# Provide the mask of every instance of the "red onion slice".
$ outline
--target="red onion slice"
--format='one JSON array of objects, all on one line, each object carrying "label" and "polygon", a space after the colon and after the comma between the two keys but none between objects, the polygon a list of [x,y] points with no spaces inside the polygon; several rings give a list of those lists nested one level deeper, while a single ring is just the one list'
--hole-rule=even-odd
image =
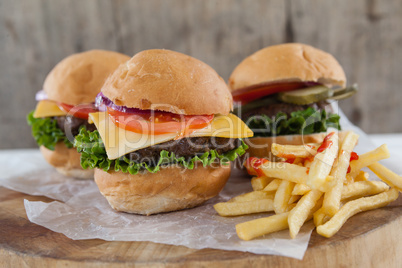
[{"label": "red onion slice", "polygon": [[124,106],[119,106],[113,103],[110,99],[105,96],[104,96],[102,92],[99,92],[95,100],[95,107],[96,107],[101,111],[106,111],[108,107],[114,110],[126,113],[146,114],[147,114],[151,111],[149,110],[143,110],[136,108],[132,108]]}]

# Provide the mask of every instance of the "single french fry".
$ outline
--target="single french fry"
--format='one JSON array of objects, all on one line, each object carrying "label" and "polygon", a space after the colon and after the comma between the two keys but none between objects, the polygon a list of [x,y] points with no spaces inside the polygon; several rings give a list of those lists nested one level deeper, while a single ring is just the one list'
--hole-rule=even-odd
[{"label": "single french fry", "polygon": [[314,225],[317,227],[323,224],[329,220],[331,218],[325,213],[324,212],[322,208],[319,208],[314,214]]},{"label": "single french fry", "polygon": [[317,227],[317,233],[325,237],[330,237],[334,235],[343,225],[348,219],[357,213],[382,207],[387,205],[391,202],[397,199],[399,194],[397,189],[393,188],[385,192],[369,197],[363,197],[346,203],[329,221],[324,224]]},{"label": "single french fry", "polygon": [[325,214],[331,217],[339,210],[341,200],[342,190],[344,182],[346,176],[350,161],[351,154],[353,150],[357,143],[359,136],[352,132],[347,132],[347,133],[341,144],[337,159],[335,161],[334,166],[329,174],[334,177],[336,182],[334,186],[330,190],[325,193],[323,203],[323,207],[322,209]]},{"label": "single french fry", "polygon": [[386,159],[390,157],[390,154],[388,148],[386,144],[384,144],[374,150],[368,152],[363,154],[359,155],[359,159],[350,162],[350,164],[351,170],[350,175],[355,178],[362,168],[369,166],[381,160]]},{"label": "single french fry", "polygon": [[344,185],[346,185],[354,183],[354,178],[348,174],[345,176]]},{"label": "single french fry", "polygon": [[268,192],[275,191],[277,190],[282,181],[281,179],[275,179],[273,180],[262,190]]},{"label": "single french fry", "polygon": [[384,182],[376,181],[360,181],[344,186],[342,190],[341,200],[343,201],[347,201],[347,200],[360,198],[366,196],[374,195],[388,190],[390,188]]},{"label": "single french fry", "polygon": [[319,200],[323,193],[317,190],[313,190],[308,193],[302,197],[296,205],[295,208],[291,210],[288,217],[289,229],[291,238],[295,238],[298,233],[300,229],[311,213],[312,209],[316,206],[317,201]]},{"label": "single french fry", "polygon": [[246,193],[235,197],[229,200],[228,202],[244,202],[256,200],[265,199],[271,199],[273,200],[275,195],[273,193],[262,191],[254,191],[252,192]]},{"label": "single french fry", "polygon": [[273,211],[274,207],[273,206],[273,199],[261,199],[259,200],[255,200],[243,202],[226,202],[218,203],[214,205],[214,209],[217,211],[220,216],[235,216],[251,214],[255,213],[268,212]]},{"label": "single french fry", "polygon": [[301,195],[291,195],[291,196],[288,203],[289,205],[294,203],[298,201],[299,199],[300,201]]},{"label": "single french fry", "polygon": [[375,163],[368,166],[368,168],[372,171],[383,181],[389,185],[394,187],[398,189],[398,190],[402,192],[402,177],[390,170],[384,166],[378,163]]},{"label": "single french fry", "polygon": [[[319,147],[316,155],[315,155],[313,163],[311,165],[306,183],[311,189],[316,190],[321,189],[328,183],[326,179],[330,173],[332,167],[336,157],[337,157],[339,145],[338,144],[338,135],[336,132],[332,132],[326,136],[320,148]],[[327,186],[327,191],[332,187]],[[325,150],[320,151],[321,147]]]},{"label": "single french fry", "polygon": [[254,191],[259,191],[264,189],[273,179],[265,176],[260,176],[262,177],[253,177],[251,180],[251,184]]},{"label": "single french fry", "polygon": [[308,193],[311,189],[307,185],[298,183],[299,184],[296,184],[292,192],[292,195],[304,195]]},{"label": "single french fry", "polygon": [[305,183],[308,177],[308,169],[300,166],[282,162],[267,162],[260,166],[260,168],[266,176],[291,181],[297,183]]},{"label": "single french fry", "polygon": [[275,194],[274,201],[274,210],[276,214],[280,214],[286,212],[288,207],[290,198],[291,198],[292,192],[294,185],[294,183],[289,181],[283,180],[282,181],[277,190]]},{"label": "single french fry", "polygon": [[236,231],[239,238],[244,240],[248,240],[271,233],[286,229],[288,228],[288,216],[289,212],[284,213],[266,217],[257,219],[237,224],[236,227]]},{"label": "single french fry", "polygon": [[317,153],[317,149],[321,145],[317,143],[309,143],[302,145],[284,145],[273,143],[271,147],[271,151],[275,156],[288,159],[291,158],[305,158],[313,156]]},{"label": "single french fry", "polygon": [[369,173],[367,172],[365,172],[361,170],[359,172],[354,179],[354,182],[363,181],[368,181],[369,177]]}]

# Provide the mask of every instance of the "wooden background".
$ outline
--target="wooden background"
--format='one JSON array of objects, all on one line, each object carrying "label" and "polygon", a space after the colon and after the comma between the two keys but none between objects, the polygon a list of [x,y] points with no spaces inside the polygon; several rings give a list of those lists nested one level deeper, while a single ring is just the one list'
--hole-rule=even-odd
[{"label": "wooden background", "polygon": [[186,53],[202,60],[214,67],[226,80],[235,66],[245,57],[266,46],[286,42],[303,42],[332,53],[344,67],[350,83],[358,82],[361,90],[358,95],[340,104],[350,119],[368,133],[402,132],[402,65],[402,0],[377,1],[373,0],[285,0],[187,0],[84,0],[0,0],[0,7],[0,148],[19,148],[36,146],[24,117],[35,105],[34,94],[40,89],[47,74],[57,62],[72,53],[95,48],[114,50],[133,55],[141,50],[153,48],[166,48]]}]

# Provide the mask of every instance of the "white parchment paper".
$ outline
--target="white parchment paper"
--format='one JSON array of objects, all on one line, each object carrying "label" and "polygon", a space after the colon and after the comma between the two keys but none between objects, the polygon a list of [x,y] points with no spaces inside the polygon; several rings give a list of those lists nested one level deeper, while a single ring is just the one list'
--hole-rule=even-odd
[{"label": "white parchment paper", "polygon": [[[193,209],[150,216],[142,216],[116,212],[111,208],[104,197],[100,194],[96,185],[93,181],[82,181],[60,175],[50,166],[45,161],[38,150],[12,150],[0,152],[0,163],[3,174],[0,174],[0,185],[10,189],[32,195],[46,196],[58,201],[48,203],[24,200],[27,215],[30,221],[54,231],[61,233],[72,239],[92,239],[97,238],[109,241],[147,241],[175,245],[180,245],[195,249],[210,248],[226,250],[246,251],[258,254],[273,254],[302,259],[307,248],[311,233],[313,229],[313,224],[309,223],[304,226],[296,239],[291,240],[287,230],[268,235],[262,238],[249,241],[243,241],[238,238],[235,231],[235,224],[264,216],[260,214],[249,216],[226,218],[218,216],[213,208],[213,204],[227,200],[239,194],[251,191],[250,181],[240,172],[233,172],[228,183],[218,197],[212,199],[202,206]],[[367,135],[350,123],[340,110],[342,125],[344,130],[350,129],[360,134],[359,146],[355,149],[359,153],[366,152],[374,148]],[[397,157],[386,162],[387,166],[402,174],[402,168],[398,166]]]}]

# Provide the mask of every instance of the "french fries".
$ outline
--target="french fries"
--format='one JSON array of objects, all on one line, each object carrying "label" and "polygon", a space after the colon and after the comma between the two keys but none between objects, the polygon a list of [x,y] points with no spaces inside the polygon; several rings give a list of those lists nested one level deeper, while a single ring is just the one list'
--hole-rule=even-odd
[{"label": "french fries", "polygon": [[321,235],[325,237],[330,237],[334,235],[350,217],[356,214],[361,212],[378,208],[382,207],[387,205],[398,198],[398,190],[394,188],[389,190],[371,197],[363,197],[353,201],[348,202],[341,208],[339,212],[332,217],[329,221],[324,224],[317,227],[317,232]]},{"label": "french fries", "polygon": [[247,193],[235,197],[228,201],[229,202],[244,202],[256,200],[265,199],[274,199],[275,194],[273,193],[262,191],[255,191]]},{"label": "french fries", "polygon": [[286,212],[289,205],[289,202],[292,195],[292,191],[294,186],[294,183],[289,181],[283,180],[282,181],[277,190],[274,199],[274,210],[276,214],[280,214]]},{"label": "french fries", "polygon": [[263,177],[253,177],[251,180],[251,184],[254,191],[259,191],[264,189],[273,179],[265,176],[261,176]]},{"label": "french fries", "polygon": [[317,154],[315,155],[313,163],[311,165],[306,183],[312,190],[317,190],[327,183],[326,179],[330,172],[336,157],[338,154],[338,133],[333,132],[326,136],[321,146],[317,150]]},{"label": "french fries", "polygon": [[317,153],[317,150],[320,145],[321,144],[314,143],[310,143],[303,145],[282,145],[274,143],[273,143],[271,147],[271,150],[272,154],[278,157],[283,158],[297,158],[295,157],[305,158],[313,156]]},{"label": "french fries", "polygon": [[[233,198],[227,202],[219,203],[213,206],[220,216],[236,216],[262,212],[275,213],[274,215],[236,224],[236,231],[240,239],[248,240],[274,232],[287,229],[291,238],[295,238],[305,222],[313,218],[318,234],[327,237],[333,236],[349,218],[360,212],[385,206],[396,199],[402,189],[402,177],[376,162],[390,156],[386,144],[372,151],[358,156],[353,151],[358,139],[358,135],[349,131],[338,143],[338,137],[336,133],[331,133],[324,139],[323,143],[298,146],[272,144],[272,153],[281,158],[286,158],[281,162],[270,162],[264,159],[249,158],[250,166],[246,166],[250,173],[260,175],[252,179],[253,192],[247,193]],[[367,167],[373,171],[382,181],[369,181],[369,174],[360,168]],[[307,151],[306,146],[311,149]]]},{"label": "french fries", "polygon": [[330,190],[326,192],[324,196],[323,207],[323,212],[332,217],[339,210],[341,199],[342,189],[345,179],[350,162],[351,154],[358,141],[358,135],[352,132],[348,132],[345,137],[341,144],[337,159],[334,166],[333,166],[330,174],[334,177],[336,182],[334,186]]},{"label": "french fries", "polygon": [[291,238],[295,238],[299,231],[301,227],[307,219],[311,213],[317,202],[319,200],[323,193],[317,190],[311,190],[310,192],[303,196],[300,200],[296,205],[296,207],[291,210],[289,214],[288,219],[290,234]]},{"label": "french fries", "polygon": [[273,180],[262,190],[267,192],[276,191],[281,183],[281,180],[279,179],[275,179]]},{"label": "french fries", "polygon": [[354,199],[366,196],[374,195],[388,190],[389,186],[386,184],[382,182],[376,181],[358,181],[343,187],[342,191],[341,198],[342,201],[346,201],[352,199]]},{"label": "french fries", "polygon": [[236,230],[238,237],[244,240],[248,240],[271,233],[287,229],[288,227],[288,216],[289,212],[285,212],[285,213],[273,215],[273,216],[261,218],[246,222],[242,223],[236,225]]},{"label": "french fries", "polygon": [[292,195],[304,195],[310,191],[311,189],[307,185],[303,184],[296,184],[292,192]]},{"label": "french fries", "polygon": [[382,180],[386,183],[397,188],[400,191],[402,191],[402,177],[398,175],[382,165],[378,163],[375,163],[368,166],[370,170],[371,170]]},{"label": "french fries", "polygon": [[388,148],[386,144],[384,144],[372,151],[360,155],[358,160],[351,162],[350,166],[351,170],[350,174],[353,178],[354,177],[359,173],[362,168],[369,166],[381,160],[386,159],[390,157],[390,154]]},{"label": "french fries", "polygon": [[258,200],[255,200],[243,202],[226,202],[218,203],[214,205],[214,209],[217,211],[220,216],[235,216],[251,214],[265,212],[269,212],[274,210],[273,201],[272,199],[262,199]]}]

